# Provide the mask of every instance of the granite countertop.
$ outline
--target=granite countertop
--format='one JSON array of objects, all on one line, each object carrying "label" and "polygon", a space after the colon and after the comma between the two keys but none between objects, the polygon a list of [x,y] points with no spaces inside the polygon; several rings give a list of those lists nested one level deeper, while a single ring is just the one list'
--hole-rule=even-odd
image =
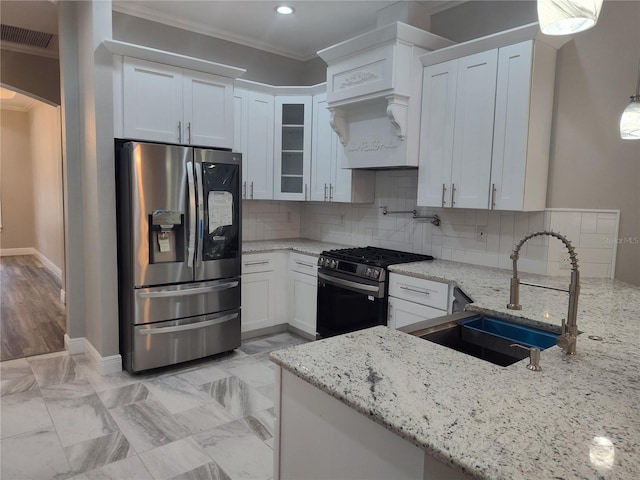
[{"label": "granite countertop", "polygon": [[[556,478],[571,479],[638,479],[640,468],[640,288],[616,281],[599,279],[582,279],[579,301],[577,356],[567,356],[556,346],[541,352],[541,373],[526,370],[526,359],[507,367],[500,367],[450,349],[386,327],[377,327],[290,348],[272,353],[271,360],[418,446],[440,460],[477,478],[506,479]],[[393,272],[459,285],[474,301],[467,309],[503,316],[514,316],[559,326],[567,311],[567,293],[521,286],[520,299],[523,309],[516,312],[508,309],[510,271],[437,260],[392,266]],[[547,277],[521,273],[521,280],[568,288],[569,278]],[[602,341],[590,340],[589,335],[604,337]]]},{"label": "granite countertop", "polygon": [[349,248],[348,245],[337,244],[300,238],[290,239],[268,240],[242,242],[242,253],[246,254],[261,253],[282,250],[293,251],[305,254],[318,256],[325,250],[344,248]]}]

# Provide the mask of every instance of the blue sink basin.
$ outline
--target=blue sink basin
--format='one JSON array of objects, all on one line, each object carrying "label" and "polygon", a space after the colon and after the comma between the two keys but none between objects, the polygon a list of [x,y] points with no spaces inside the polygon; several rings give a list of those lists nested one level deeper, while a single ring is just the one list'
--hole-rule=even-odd
[{"label": "blue sink basin", "polygon": [[489,317],[479,317],[462,322],[462,337],[477,337],[477,333],[495,336],[513,343],[517,343],[527,347],[535,347],[544,350],[556,344],[557,334],[534,328],[515,324]]}]

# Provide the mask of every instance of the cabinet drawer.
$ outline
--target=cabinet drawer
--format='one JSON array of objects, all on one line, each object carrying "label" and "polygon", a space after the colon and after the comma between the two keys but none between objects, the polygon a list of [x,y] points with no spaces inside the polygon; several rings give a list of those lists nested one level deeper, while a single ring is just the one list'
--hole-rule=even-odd
[{"label": "cabinet drawer", "polygon": [[[448,313],[444,310],[438,309],[397,298],[389,297],[389,311],[388,326],[395,329],[419,323],[426,325],[424,327],[436,325],[441,322],[436,319],[446,315]],[[433,323],[429,323],[424,321],[434,319]]]},{"label": "cabinet drawer", "polygon": [[316,276],[318,258],[314,256],[308,255],[292,252],[289,256],[289,270],[292,271],[310,275]]},{"label": "cabinet drawer", "polygon": [[449,285],[444,283],[436,282],[424,279],[391,273],[389,283],[389,295],[398,298],[447,311],[448,309],[448,301]]},{"label": "cabinet drawer", "polygon": [[242,274],[266,272],[275,270],[275,257],[268,254],[257,254],[253,255],[244,255],[242,258]]}]

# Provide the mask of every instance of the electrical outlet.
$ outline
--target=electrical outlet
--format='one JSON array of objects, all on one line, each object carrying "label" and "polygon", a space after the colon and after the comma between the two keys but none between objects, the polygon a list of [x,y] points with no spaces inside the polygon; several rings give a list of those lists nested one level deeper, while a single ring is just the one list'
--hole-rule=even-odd
[{"label": "electrical outlet", "polygon": [[571,258],[569,254],[567,253],[563,253],[560,257],[559,264],[560,262],[559,268],[563,270],[570,270],[572,267]]},{"label": "electrical outlet", "polygon": [[479,242],[486,242],[487,240],[487,226],[476,226],[476,240]]}]

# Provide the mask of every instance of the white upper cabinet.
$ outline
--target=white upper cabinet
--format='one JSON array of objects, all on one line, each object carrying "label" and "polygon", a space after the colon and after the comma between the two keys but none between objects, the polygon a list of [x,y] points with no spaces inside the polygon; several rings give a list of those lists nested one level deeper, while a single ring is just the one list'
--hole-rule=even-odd
[{"label": "white upper cabinet", "polygon": [[165,142],[229,148],[233,147],[233,83],[232,79],[139,59],[125,57],[123,63],[123,134],[127,138]]},{"label": "white upper cabinet", "polygon": [[312,107],[312,96],[275,96],[275,113],[274,164],[274,198],[280,200],[308,200],[310,196],[311,142]]},{"label": "white upper cabinet", "polygon": [[497,62],[497,50],[492,50],[459,59],[455,116],[454,138],[450,196],[450,206],[462,208],[487,208],[489,201],[488,185],[490,176],[493,133],[493,124]]},{"label": "white upper cabinet", "polygon": [[184,122],[186,122],[186,143],[196,145],[203,145],[216,146],[222,148],[231,148],[233,144],[233,132],[234,128],[233,117],[233,80],[226,78],[188,70],[183,70],[182,84],[183,88]]},{"label": "white upper cabinet", "polygon": [[123,66],[123,74],[124,136],[128,138],[173,143],[182,143],[181,138],[183,115],[182,69],[152,62],[130,58],[125,58]]},{"label": "white upper cabinet", "polygon": [[497,50],[492,50],[424,68],[423,105],[418,194],[418,205],[469,208],[488,208],[489,196],[488,184],[490,175],[493,134],[493,121],[497,58]]},{"label": "white upper cabinet", "polygon": [[274,161],[274,95],[242,89],[236,89],[234,94],[235,108],[235,129],[234,150],[241,152],[243,156],[243,175],[242,194],[244,199],[273,199],[273,191],[274,179],[273,175]]},{"label": "white upper cabinet", "polygon": [[327,107],[327,94],[319,94],[313,96],[313,117],[310,200],[316,201],[365,203],[374,201],[375,172],[371,171],[354,170],[341,168],[344,154],[344,148],[339,141],[338,137],[331,127],[330,122],[330,113]]},{"label": "white upper cabinet", "polygon": [[419,165],[418,205],[423,206],[531,211],[545,209],[556,51],[566,40],[544,40],[537,38],[539,31],[536,23],[423,55],[421,59],[424,66]]},{"label": "white upper cabinet", "polygon": [[497,78],[494,135],[491,176],[492,196],[490,208],[501,210],[520,210],[524,211],[543,210],[546,206],[546,194],[553,102],[553,86],[555,79],[555,63],[556,51],[548,45],[526,41],[499,49],[499,61]]},{"label": "white upper cabinet", "polygon": [[417,204],[422,206],[443,207],[450,207],[450,189],[453,155],[454,127],[458,60],[454,60],[431,66],[425,67],[422,98],[422,125],[420,137],[420,164],[418,170],[418,177]]}]

